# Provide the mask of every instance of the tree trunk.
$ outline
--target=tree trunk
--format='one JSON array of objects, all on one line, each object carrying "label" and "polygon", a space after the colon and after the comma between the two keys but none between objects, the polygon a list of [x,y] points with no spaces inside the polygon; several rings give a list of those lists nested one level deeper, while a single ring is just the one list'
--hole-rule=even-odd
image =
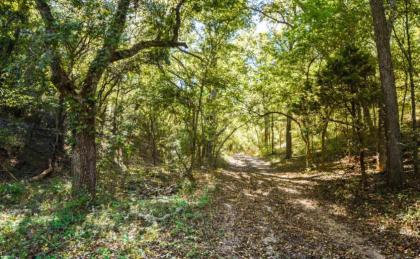
[{"label": "tree trunk", "polygon": [[408,74],[406,70],[405,72],[405,77],[404,88],[404,92],[402,100],[401,110],[400,125],[402,125],[404,121],[405,109],[407,95],[408,89]]},{"label": "tree trunk", "polygon": [[288,117],[287,116],[286,123],[286,154],[285,158],[287,159],[291,159],[292,155],[292,143],[291,126],[291,122],[292,122],[290,118]]},{"label": "tree trunk", "polygon": [[96,188],[96,147],[95,138],[96,134],[95,129],[95,108],[94,103],[90,105],[83,105],[81,111],[77,111],[80,124],[75,134],[75,146],[73,151],[72,162],[73,185],[72,188],[74,194],[86,193],[90,193],[93,198],[95,196]]},{"label": "tree trunk", "polygon": [[269,131],[269,119],[268,115],[265,115],[264,118],[264,150],[267,150],[268,149],[268,145],[270,136]]},{"label": "tree trunk", "polygon": [[363,126],[361,122],[362,122],[362,112],[360,106],[357,107],[357,112],[355,120],[356,120],[356,127],[358,141],[359,155],[359,159],[361,175],[361,182],[364,190],[367,186],[367,179],[365,161],[364,162],[365,156],[365,146],[363,134]]},{"label": "tree trunk", "polygon": [[283,131],[281,130],[282,126],[281,120],[277,128],[278,132],[278,140],[280,151],[282,146],[282,140],[283,142],[282,137],[282,133]]},{"label": "tree trunk", "polygon": [[61,94],[60,93],[59,100],[59,105],[57,113],[56,122],[57,137],[55,147],[55,151],[58,157],[60,157],[64,155],[64,142],[65,128],[64,124],[65,120],[64,99],[63,95]]},{"label": "tree trunk", "polygon": [[150,116],[150,128],[151,146],[152,148],[151,152],[153,165],[156,166],[158,163],[158,157],[157,138],[156,134],[158,128],[156,124],[156,119],[154,114],[152,113]]},{"label": "tree trunk", "polygon": [[361,149],[360,148],[359,159],[361,174],[361,181],[363,189],[366,189],[367,186],[367,182],[366,169],[364,160],[365,156],[365,151],[363,147],[363,145]]},{"label": "tree trunk", "polygon": [[381,173],[386,172],[386,154],[385,137],[384,132],[385,126],[384,119],[385,115],[382,107],[380,107],[379,110],[378,122],[377,139],[377,166],[376,170]]},{"label": "tree trunk", "polygon": [[410,33],[409,22],[409,12],[410,4],[409,0],[405,0],[405,27],[407,38],[407,55],[408,69],[408,73],[410,84],[411,109],[412,129],[413,138],[412,140],[413,150],[412,150],[414,173],[419,175],[418,164],[418,151],[417,136],[418,132],[417,132],[416,109],[415,84],[414,81],[414,69],[412,55],[412,50]]},{"label": "tree trunk", "polygon": [[374,128],[373,122],[372,120],[370,111],[369,106],[365,105],[363,105],[362,110],[363,108],[363,113],[364,121],[368,127],[369,131],[369,134],[372,136],[374,136],[375,129]]},{"label": "tree trunk", "polygon": [[313,159],[311,146],[310,137],[309,135],[306,135],[304,139],[303,139],[305,143],[305,151],[306,149],[305,156],[305,164],[307,169],[309,169],[311,165]]},{"label": "tree trunk", "polygon": [[[193,107],[192,116],[192,123],[191,134],[190,159],[190,164],[188,168],[186,168],[185,175],[185,177],[191,181],[192,183],[194,182],[193,171],[196,165],[196,154],[197,148],[198,128],[198,115],[199,109],[196,108],[198,107]],[[201,99],[201,93],[200,95],[200,101]],[[200,105],[201,101],[200,103],[199,101],[199,107]]]},{"label": "tree trunk", "polygon": [[400,129],[398,117],[398,113],[397,98],[392,60],[390,45],[390,32],[385,15],[383,0],[370,0],[371,12],[372,11],[375,40],[377,49],[382,90],[385,110],[387,148],[387,154],[388,168],[387,166],[388,184],[394,188],[401,188],[403,184],[403,180],[400,143]]},{"label": "tree trunk", "polygon": [[275,152],[274,147],[275,149],[275,143],[274,128],[274,114],[271,114],[271,153],[273,156]]},{"label": "tree trunk", "polygon": [[329,122],[328,119],[325,123],[324,127],[322,128],[321,137],[321,151],[322,161],[324,162],[326,159],[327,148],[326,147],[326,140],[328,132],[328,128]]}]

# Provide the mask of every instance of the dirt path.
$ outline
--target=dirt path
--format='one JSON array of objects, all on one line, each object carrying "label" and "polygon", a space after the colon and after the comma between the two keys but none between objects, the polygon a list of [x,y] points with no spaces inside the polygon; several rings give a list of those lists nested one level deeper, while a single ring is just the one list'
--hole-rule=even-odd
[{"label": "dirt path", "polygon": [[269,164],[261,160],[243,155],[236,155],[230,159],[230,167],[218,175],[216,209],[212,215],[212,227],[218,233],[214,241],[214,256],[228,258],[370,258],[384,258],[379,251],[351,229],[335,221],[311,196],[309,192],[315,183],[314,179],[320,175],[290,170],[278,170],[271,168]]}]

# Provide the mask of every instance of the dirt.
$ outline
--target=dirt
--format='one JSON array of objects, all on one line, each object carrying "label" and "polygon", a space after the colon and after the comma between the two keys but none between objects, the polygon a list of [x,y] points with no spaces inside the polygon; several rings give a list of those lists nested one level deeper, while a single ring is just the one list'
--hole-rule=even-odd
[{"label": "dirt", "polygon": [[290,169],[275,169],[268,163],[253,157],[242,155],[237,155],[229,159],[229,167],[217,174],[217,194],[213,205],[215,209],[212,211],[209,224],[213,234],[209,234],[213,244],[212,256],[227,258],[385,258],[381,251],[353,229],[335,220],[310,193],[316,183],[315,179],[321,175],[314,173]]}]

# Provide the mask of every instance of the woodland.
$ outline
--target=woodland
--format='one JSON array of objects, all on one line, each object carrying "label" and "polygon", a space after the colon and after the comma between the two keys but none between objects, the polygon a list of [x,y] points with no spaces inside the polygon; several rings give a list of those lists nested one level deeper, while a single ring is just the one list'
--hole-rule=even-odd
[{"label": "woodland", "polygon": [[416,0],[51,0],[0,0],[0,258],[420,258],[420,172],[419,168],[420,126],[419,117],[420,3]]}]

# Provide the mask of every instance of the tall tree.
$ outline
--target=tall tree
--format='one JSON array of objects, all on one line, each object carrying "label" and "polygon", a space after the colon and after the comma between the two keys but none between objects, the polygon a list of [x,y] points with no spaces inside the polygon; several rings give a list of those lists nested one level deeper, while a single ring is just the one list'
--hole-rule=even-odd
[{"label": "tall tree", "polygon": [[[415,83],[416,70],[414,64],[415,57],[412,56],[415,52],[416,42],[411,40],[412,34],[411,36],[412,30],[411,29],[413,21],[411,21],[411,16],[413,12],[411,1],[407,0],[404,0],[402,4],[400,27],[396,21],[392,27],[394,37],[398,47],[402,55],[401,61],[405,76],[403,100],[400,120],[402,125],[404,118],[405,103],[408,91],[410,87],[411,111],[411,117],[412,139],[411,149],[412,153],[414,174],[418,174],[418,157],[417,134],[416,108]],[[400,19],[396,19],[397,22]],[[401,37],[399,34],[400,31]]]},{"label": "tall tree", "polygon": [[383,102],[385,113],[385,122],[387,145],[387,172],[389,185],[395,188],[399,188],[403,185],[402,163],[400,141],[400,127],[398,117],[398,112],[397,97],[390,44],[390,24],[385,15],[385,10],[383,0],[370,0],[370,4],[373,21],[373,25],[378,58],[383,98]]}]

